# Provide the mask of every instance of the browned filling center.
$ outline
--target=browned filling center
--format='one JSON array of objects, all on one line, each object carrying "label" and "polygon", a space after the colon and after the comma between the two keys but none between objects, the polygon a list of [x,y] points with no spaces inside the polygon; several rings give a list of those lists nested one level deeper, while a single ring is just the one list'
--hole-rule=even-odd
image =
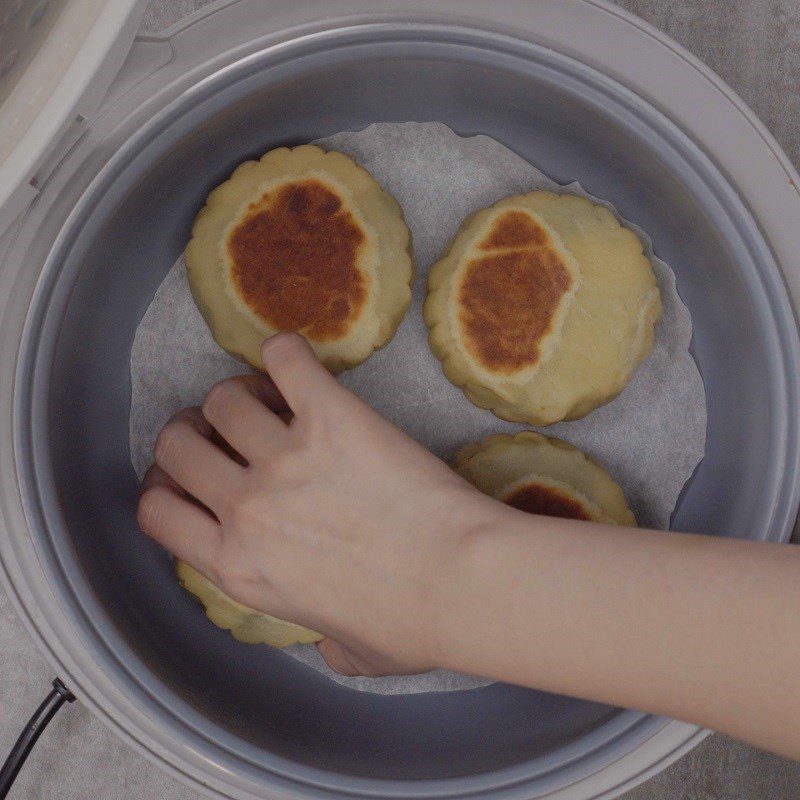
[{"label": "browned filling center", "polygon": [[492,228],[479,246],[482,250],[517,248],[526,248],[530,246],[544,246],[547,242],[547,235],[543,228],[529,215],[521,211],[507,211],[497,218]]},{"label": "browned filling center", "polygon": [[536,364],[540,357],[540,341],[552,330],[559,303],[571,287],[573,279],[558,253],[554,249],[546,231],[529,216],[521,212],[509,211],[499,217],[479,247],[487,254],[468,262],[459,290],[458,301],[458,318],[464,332],[467,347],[474,357],[487,368],[498,373],[510,374]]},{"label": "browned filling center", "polygon": [[367,279],[356,266],[359,250],[366,241],[363,231],[337,194],[318,180],[310,179],[282,185],[268,192],[250,206],[244,217],[230,233],[227,245],[232,264],[231,275],[234,285],[248,306],[277,330],[302,331],[308,338],[318,341],[330,341],[346,335],[350,322],[358,315],[367,295]]},{"label": "browned filling center", "polygon": [[555,488],[532,483],[514,490],[503,502],[517,509],[530,513],[555,517],[583,520],[590,520],[582,504]]}]

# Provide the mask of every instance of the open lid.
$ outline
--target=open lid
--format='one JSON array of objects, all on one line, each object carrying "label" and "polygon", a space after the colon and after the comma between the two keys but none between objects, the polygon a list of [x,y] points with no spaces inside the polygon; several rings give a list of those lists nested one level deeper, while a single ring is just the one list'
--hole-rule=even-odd
[{"label": "open lid", "polygon": [[0,0],[0,235],[25,210],[37,193],[37,173],[46,160],[54,157],[54,148],[65,139],[74,141],[86,119],[96,110],[127,55],[146,5],[146,0]]}]

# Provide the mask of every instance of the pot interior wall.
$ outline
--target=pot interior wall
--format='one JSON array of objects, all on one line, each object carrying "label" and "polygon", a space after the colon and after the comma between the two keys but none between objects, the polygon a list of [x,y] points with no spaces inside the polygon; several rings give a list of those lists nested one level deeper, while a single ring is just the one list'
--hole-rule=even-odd
[{"label": "pot interior wall", "polygon": [[709,424],[707,455],[681,499],[673,524],[681,530],[744,534],[763,528],[782,465],[774,462],[776,423],[783,416],[779,369],[773,312],[756,291],[758,269],[738,224],[701,179],[688,149],[683,153],[666,124],[549,60],[488,56],[470,47],[389,43],[343,46],[325,55],[310,51],[221,80],[200,102],[192,99],[163,132],[131,155],[130,164],[100,191],[64,255],[52,296],[63,295],[63,310],[52,300],[53,357],[42,407],[48,424],[40,446],[40,470],[51,477],[59,502],[51,510],[49,544],[62,562],[78,565],[69,578],[78,605],[103,609],[92,623],[116,649],[116,657],[135,674],[155,676],[160,701],[167,706],[183,701],[203,718],[203,734],[233,754],[265,752],[335,773],[382,778],[442,778],[477,774],[538,759],[555,768],[641,720],[636,714],[499,684],[472,692],[383,698],[338,687],[277,651],[240,644],[212,626],[174,580],[168,556],[138,533],[134,516],[138,485],[128,455],[129,355],[134,331],[157,286],[185,245],[191,223],[209,191],[241,161],[279,145],[292,145],[376,121],[439,120],[465,135],[485,132],[507,145],[562,183],[578,180],[589,191],[613,201],[621,213],[651,233],[657,253],[672,265],[695,325],[694,353],[707,387]]}]

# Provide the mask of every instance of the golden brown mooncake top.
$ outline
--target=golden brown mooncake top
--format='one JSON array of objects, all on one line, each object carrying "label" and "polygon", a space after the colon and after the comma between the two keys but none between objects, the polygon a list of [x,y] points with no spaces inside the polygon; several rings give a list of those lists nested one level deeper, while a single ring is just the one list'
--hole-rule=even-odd
[{"label": "golden brown mooncake top", "polygon": [[365,232],[341,197],[333,188],[313,177],[284,183],[266,191],[259,199],[249,205],[228,233],[226,245],[231,264],[231,282],[242,300],[257,314],[277,330],[300,331],[310,339],[320,342],[331,341],[345,336],[367,300],[370,276],[358,268],[360,256],[366,244]]},{"label": "golden brown mooncake top", "polygon": [[569,496],[556,486],[550,486],[535,481],[513,489],[503,500],[504,503],[525,512],[548,516],[581,520],[591,520],[592,516],[587,511],[583,504],[577,499]]},{"label": "golden brown mooncake top", "polygon": [[576,277],[554,235],[530,214],[519,210],[506,210],[494,219],[488,231],[472,251],[476,255],[466,263],[457,292],[457,317],[466,349],[484,369],[503,375],[510,375],[535,366],[542,359],[542,340],[554,333],[560,321],[560,310],[566,298],[574,289]]},{"label": "golden brown mooncake top", "polygon": [[522,211],[510,210],[500,215],[495,221],[488,233],[479,244],[479,248],[486,251],[497,249],[539,247],[544,246],[547,241],[547,235],[543,228],[528,214]]}]

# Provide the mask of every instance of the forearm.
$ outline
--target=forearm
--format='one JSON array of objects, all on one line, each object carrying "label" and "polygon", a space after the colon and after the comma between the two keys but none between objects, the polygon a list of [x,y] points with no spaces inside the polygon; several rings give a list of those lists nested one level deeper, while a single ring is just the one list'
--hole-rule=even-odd
[{"label": "forearm", "polygon": [[531,518],[518,511],[493,506],[465,543],[458,584],[444,601],[442,652],[445,666],[551,691],[675,717],[720,730],[791,756],[800,757],[800,551],[776,545]]}]

